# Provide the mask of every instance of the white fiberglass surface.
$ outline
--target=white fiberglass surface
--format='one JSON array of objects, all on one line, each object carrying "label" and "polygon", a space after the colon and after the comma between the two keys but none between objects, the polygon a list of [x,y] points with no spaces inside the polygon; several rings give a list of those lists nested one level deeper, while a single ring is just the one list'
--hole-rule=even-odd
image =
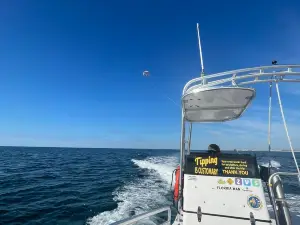
[{"label": "white fiberglass surface", "polygon": [[182,99],[184,104],[185,114],[186,119],[190,121],[205,121],[210,122],[231,120],[239,117],[255,96],[255,89],[232,87],[228,88],[224,87],[225,88],[221,88],[217,88],[209,89],[204,90],[200,88],[191,90],[193,91],[187,92]]}]

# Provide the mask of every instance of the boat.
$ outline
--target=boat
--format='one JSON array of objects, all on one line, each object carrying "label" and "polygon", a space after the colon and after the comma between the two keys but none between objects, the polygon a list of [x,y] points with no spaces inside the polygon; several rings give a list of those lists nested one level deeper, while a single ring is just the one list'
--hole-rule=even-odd
[{"label": "boat", "polygon": [[[288,203],[285,197],[282,178],[288,176],[295,177],[300,183],[300,173],[286,122],[279,88],[279,84],[285,82],[300,82],[300,65],[280,65],[274,60],[271,65],[240,69],[208,75],[204,75],[204,69],[199,30],[199,26],[197,23],[198,38],[202,71],[200,76],[188,81],[183,88],[181,102],[182,117],[181,122],[180,166],[175,170],[176,174],[174,189],[174,205],[161,208],[115,222],[113,225],[120,225],[135,224],[147,218],[167,212],[166,221],[159,224],[188,225],[289,225],[293,223]],[[256,94],[255,84],[265,83],[269,90],[269,132],[268,139],[269,147],[268,151],[271,152],[271,134],[272,92],[274,85],[276,90],[284,126],[296,168],[295,172],[274,171],[270,162],[268,166],[258,165],[256,154],[235,151],[229,152],[215,151],[191,151],[192,129],[194,124],[203,123],[223,123],[241,118],[251,106],[252,102],[256,99]],[[272,211],[268,210],[267,198],[272,206]],[[173,217],[171,207],[175,208],[175,214]],[[186,133],[186,125],[190,126]]]}]

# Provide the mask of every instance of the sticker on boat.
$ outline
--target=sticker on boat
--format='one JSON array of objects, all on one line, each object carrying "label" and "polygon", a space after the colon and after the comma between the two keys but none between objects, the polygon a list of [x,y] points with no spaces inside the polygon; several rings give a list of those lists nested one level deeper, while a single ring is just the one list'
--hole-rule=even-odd
[{"label": "sticker on boat", "polygon": [[249,197],[248,195],[247,203],[249,207],[255,210],[260,210],[262,207],[263,206],[261,201],[259,197],[255,195],[250,195]]}]

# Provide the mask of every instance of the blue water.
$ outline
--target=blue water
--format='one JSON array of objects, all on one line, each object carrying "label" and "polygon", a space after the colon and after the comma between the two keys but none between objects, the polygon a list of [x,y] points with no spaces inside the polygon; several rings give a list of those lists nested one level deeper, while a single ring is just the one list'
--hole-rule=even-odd
[{"label": "blue water", "polygon": [[[162,206],[170,205],[173,201],[169,190],[172,172],[178,163],[178,151],[166,150],[111,149],[41,148],[13,147],[0,147],[0,224],[87,224],[91,225],[102,224],[108,224],[125,217]],[[290,153],[272,153],[271,158],[273,164],[282,170],[295,171],[293,160]],[[299,201],[290,205],[295,217],[300,210],[300,189],[295,180],[289,180],[285,188],[288,197]],[[259,163],[267,163],[270,158],[265,152],[257,152]],[[300,154],[296,154],[299,162],[300,162]]]}]

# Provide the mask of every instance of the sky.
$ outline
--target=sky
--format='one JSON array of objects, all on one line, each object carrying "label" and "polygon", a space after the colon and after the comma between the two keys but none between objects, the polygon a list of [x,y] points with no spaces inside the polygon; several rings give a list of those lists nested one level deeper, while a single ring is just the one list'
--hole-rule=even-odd
[{"label": "sky", "polygon": [[[196,22],[200,24],[202,47],[206,74],[247,67],[270,65],[274,58],[280,63],[300,64],[300,2],[272,1],[162,1],[155,0],[131,1],[93,1],[81,0],[50,1],[30,0],[22,1],[2,0],[0,4],[0,105],[0,145],[119,148],[161,148],[178,149],[180,141],[181,111],[169,98],[179,104],[183,87],[190,80],[200,75],[200,64],[196,28]],[[241,119],[223,124],[198,124],[194,126],[192,149],[206,149],[209,143],[218,143],[222,149],[241,148],[267,150],[268,104],[268,86],[264,85],[255,101]],[[300,87],[294,84],[280,85],[287,122],[294,147],[300,149],[300,140],[297,136],[300,131],[300,122],[299,105]],[[274,108],[272,128],[272,145],[274,149],[289,148],[281,120],[278,105],[274,97]],[[150,70],[150,77],[142,77],[143,70]]]}]

